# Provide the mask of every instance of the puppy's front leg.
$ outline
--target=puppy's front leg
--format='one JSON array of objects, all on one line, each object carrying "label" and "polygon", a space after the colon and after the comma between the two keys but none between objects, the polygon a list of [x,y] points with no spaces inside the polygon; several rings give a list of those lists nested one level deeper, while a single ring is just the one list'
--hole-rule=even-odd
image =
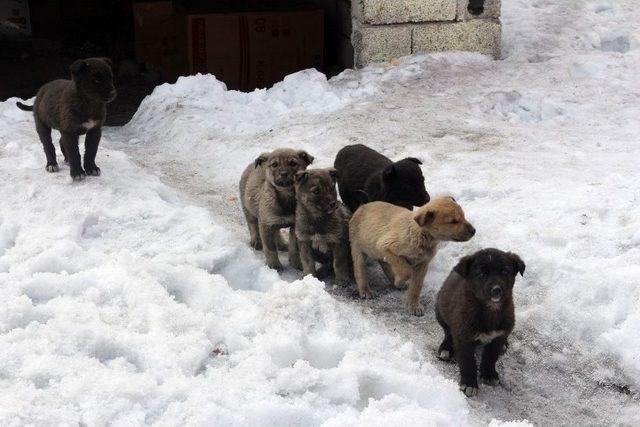
[{"label": "puppy's front leg", "polygon": [[[289,230],[288,253],[288,258],[290,266],[298,270],[303,270],[303,266],[300,258],[300,254],[298,245],[298,241],[295,234],[295,229],[292,225]],[[279,234],[278,230],[278,236],[275,236],[276,245],[277,245]]]},{"label": "puppy's front leg", "polygon": [[474,350],[475,346],[473,342],[469,342],[459,338],[454,338],[454,352],[460,371],[460,390],[468,397],[476,396],[478,392],[477,367]]},{"label": "puppy's front leg", "polygon": [[414,315],[419,316],[424,316],[424,307],[419,301],[425,277],[428,270],[428,263],[424,262],[416,265],[412,273],[409,287],[407,291],[406,302],[410,312]]},{"label": "puppy's front leg", "polygon": [[355,243],[351,243],[351,253],[353,262],[355,279],[357,284],[358,290],[360,297],[366,299],[373,298],[374,294],[370,288],[366,270],[365,259],[365,255]]},{"label": "puppy's front leg", "polygon": [[303,276],[310,274],[317,278],[317,273],[314,259],[313,255],[312,240],[303,240],[298,242],[300,253],[300,257],[303,269]]},{"label": "puppy's front leg", "polygon": [[331,244],[331,249],[333,257],[333,265],[335,276],[335,281],[337,285],[344,287],[348,285],[350,281],[350,263],[349,261],[350,257],[349,244],[345,242],[338,242],[340,243]]},{"label": "puppy's front leg", "polygon": [[96,165],[95,160],[99,144],[101,137],[101,127],[94,127],[87,132],[85,138],[85,150],[84,159],[83,163],[85,171],[87,175],[99,176],[101,172],[99,167]]},{"label": "puppy's front leg", "polygon": [[387,262],[391,266],[394,278],[395,278],[394,285],[398,288],[402,288],[405,284],[411,277],[413,273],[413,268],[401,257],[400,257],[388,250],[384,251],[384,262]]},{"label": "puppy's front leg", "polygon": [[77,134],[65,132],[61,132],[61,145],[63,145],[66,152],[69,157],[70,167],[70,174],[73,180],[82,180],[87,175],[81,166],[81,158],[78,145],[78,140],[79,138]]},{"label": "puppy's front leg", "polygon": [[484,383],[491,385],[497,385],[501,382],[495,366],[497,361],[501,354],[506,342],[505,337],[498,337],[485,346],[481,359],[480,370],[480,377]]},{"label": "puppy's front leg", "polygon": [[264,224],[263,222],[259,222],[259,230],[267,265],[268,266],[280,272],[283,268],[279,260],[276,242],[276,233],[279,233],[278,228],[271,225]]}]

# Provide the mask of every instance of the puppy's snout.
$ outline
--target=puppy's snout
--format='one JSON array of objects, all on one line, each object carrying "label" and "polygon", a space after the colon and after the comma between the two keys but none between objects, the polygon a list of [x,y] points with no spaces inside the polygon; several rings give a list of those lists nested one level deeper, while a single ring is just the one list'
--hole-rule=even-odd
[{"label": "puppy's snout", "polygon": [[492,300],[499,300],[502,298],[503,294],[503,290],[500,286],[496,285],[495,285],[491,288],[490,293],[490,295]]},{"label": "puppy's snout", "polygon": [[279,174],[281,178],[285,179],[289,177],[289,172],[285,171],[281,171]]},{"label": "puppy's snout", "polygon": [[470,236],[474,236],[476,232],[476,229],[470,224],[467,225],[467,230],[470,235]]}]

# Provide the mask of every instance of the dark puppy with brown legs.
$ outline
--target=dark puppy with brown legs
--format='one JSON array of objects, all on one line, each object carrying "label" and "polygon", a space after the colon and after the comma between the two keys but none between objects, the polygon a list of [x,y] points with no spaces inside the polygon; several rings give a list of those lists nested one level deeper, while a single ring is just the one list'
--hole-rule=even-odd
[{"label": "dark puppy with brown legs", "polygon": [[[44,149],[47,161],[46,168],[47,172],[55,172],[59,170],[51,134],[52,128],[61,132],[60,147],[65,159],[70,165],[70,175],[75,180],[81,180],[87,175],[100,175],[100,168],[96,165],[95,160],[101,136],[101,129],[106,117],[106,104],[116,98],[116,91],[113,83],[112,64],[108,58],[91,58],[75,61],[70,67],[72,80],[59,79],[45,84],[39,89],[33,107],[19,102],[16,104],[21,110],[33,111],[36,129]],[[79,136],[86,134],[84,161],[82,163],[79,149]]]},{"label": "dark puppy with brown legs", "polygon": [[382,201],[406,208],[410,210],[415,206],[421,206],[429,202],[430,198],[425,188],[423,175],[420,168],[421,163],[418,159],[411,157],[395,162],[374,150],[361,144],[357,144],[344,147],[337,153],[334,165],[338,173],[338,186],[341,199],[353,213],[362,204],[374,201]]},{"label": "dark puppy with brown legs", "polygon": [[[295,220],[295,232],[298,242],[304,275],[311,274],[319,278],[323,278],[323,272],[328,271],[333,267],[336,283],[341,286],[348,286],[351,276],[351,258],[349,240],[348,223],[350,216],[346,208],[337,200],[336,183],[336,172],[334,168],[305,170],[297,172],[295,176],[296,209]],[[316,269],[316,261],[323,265],[323,269],[319,273]]]},{"label": "dark puppy with brown legs", "polygon": [[436,318],[444,330],[445,337],[438,351],[438,359],[449,360],[454,356],[460,368],[460,387],[467,397],[478,395],[478,376],[475,352],[477,346],[484,346],[480,366],[480,377],[486,384],[499,385],[499,376],[496,370],[496,363],[507,343],[507,339],[515,324],[515,318],[512,291],[517,272],[523,275],[526,264],[515,254],[490,248],[481,250],[472,255],[463,257],[451,272],[438,293],[436,301]]}]

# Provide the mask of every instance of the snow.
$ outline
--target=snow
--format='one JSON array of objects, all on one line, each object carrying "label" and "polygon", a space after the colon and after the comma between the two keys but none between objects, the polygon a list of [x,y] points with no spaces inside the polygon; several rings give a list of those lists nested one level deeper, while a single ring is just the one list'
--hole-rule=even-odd
[{"label": "snow", "polygon": [[[193,76],[155,89],[126,127],[106,130],[97,159],[104,175],[72,184],[65,167],[57,175],[43,172],[43,156],[29,115],[14,108],[15,99],[0,103],[0,167],[6,182],[0,189],[0,381],[5,391],[0,398],[0,424],[64,424],[255,425],[466,425],[579,424],[640,424],[640,256],[639,117],[640,13],[632,0],[606,1],[515,0],[503,3],[503,58],[498,62],[477,54],[453,53],[415,56],[342,74],[330,80],[311,70],[295,73],[273,88],[247,94],[229,91],[212,76]],[[508,352],[500,361],[503,387],[481,386],[478,398],[468,400],[458,391],[456,366],[438,362],[434,354],[441,334],[432,313],[420,319],[407,315],[400,294],[378,284],[379,299],[361,302],[349,293],[288,270],[281,277],[262,266],[262,254],[251,251],[236,195],[240,171],[261,152],[284,146],[304,148],[316,157],[313,167],[330,166],[340,146],[361,141],[393,158],[420,156],[431,195],[453,194],[478,232],[469,243],[445,245],[434,260],[423,291],[423,302],[432,307],[434,294],[459,257],[487,245],[519,253],[528,267],[515,286],[517,321]]]}]

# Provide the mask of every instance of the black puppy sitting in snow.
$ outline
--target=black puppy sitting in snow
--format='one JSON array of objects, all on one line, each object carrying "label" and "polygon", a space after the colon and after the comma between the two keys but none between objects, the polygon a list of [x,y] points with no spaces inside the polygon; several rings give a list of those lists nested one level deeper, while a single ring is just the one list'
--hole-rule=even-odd
[{"label": "black puppy sitting in snow", "polygon": [[[47,160],[46,171],[51,172],[58,172],[55,148],[52,142],[51,130],[55,129],[61,132],[60,146],[66,162],[70,163],[70,175],[75,180],[82,180],[86,174],[100,176],[100,168],[96,165],[95,160],[101,136],[101,129],[106,117],[106,104],[116,98],[116,91],[113,84],[112,63],[108,58],[91,58],[75,61],[70,67],[72,80],[59,79],[45,84],[39,89],[33,107],[17,102],[19,108],[26,111],[33,111],[36,129],[44,149]],[[79,136],[86,133],[84,161],[82,167],[79,149]]]},{"label": "black puppy sitting in snow", "polygon": [[353,213],[362,204],[373,201],[383,201],[407,208],[411,210],[415,206],[421,206],[427,203],[430,199],[424,184],[424,179],[420,167],[421,163],[418,159],[410,157],[394,163],[388,158],[374,150],[361,144],[357,144],[344,147],[338,153],[334,162],[334,166],[338,173],[338,188],[342,200]]},{"label": "black puppy sitting in snow", "polygon": [[444,330],[445,337],[438,350],[438,357],[442,360],[449,360],[454,356],[458,364],[461,373],[460,388],[468,397],[477,395],[478,389],[477,368],[474,349],[479,345],[484,345],[480,367],[480,377],[486,383],[493,385],[499,384],[499,377],[495,367],[497,361],[507,343],[507,338],[513,329],[515,320],[512,290],[517,272],[523,275],[526,266],[518,255],[490,248],[481,250],[472,255],[463,257],[451,272],[438,293],[436,301],[436,318]]}]

